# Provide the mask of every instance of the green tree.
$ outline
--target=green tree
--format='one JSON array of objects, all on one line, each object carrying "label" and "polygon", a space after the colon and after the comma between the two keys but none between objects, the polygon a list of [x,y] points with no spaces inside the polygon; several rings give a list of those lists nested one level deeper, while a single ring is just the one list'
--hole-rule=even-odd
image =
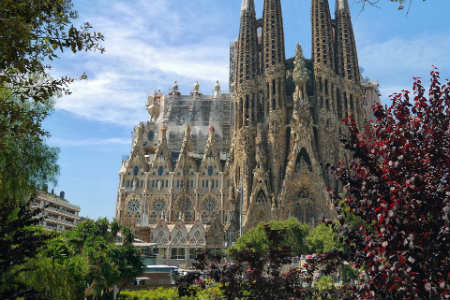
[{"label": "green tree", "polygon": [[33,214],[29,212],[29,202],[38,184],[54,181],[58,173],[57,158],[57,149],[49,147],[44,143],[48,134],[42,127],[42,122],[53,109],[53,99],[63,93],[69,93],[68,84],[74,80],[68,77],[53,79],[47,74],[50,67],[46,65],[66,49],[73,52],[85,50],[103,50],[98,42],[104,38],[101,34],[92,32],[89,23],[76,28],[72,24],[77,15],[73,8],[71,0],[2,0],[0,6],[0,222],[0,299],[13,299],[33,292],[16,280],[24,270],[22,263],[35,255],[48,238],[46,233],[34,226],[39,219],[33,219]]},{"label": "green tree", "polygon": [[[302,224],[295,218],[289,218],[288,220],[280,221],[272,221],[267,223],[267,224],[271,230],[282,229],[286,229],[284,232],[282,245],[290,246],[293,256],[298,255],[306,252],[305,239],[309,229],[308,225]],[[237,253],[245,249],[253,252],[260,256],[265,255],[269,248],[269,241],[267,235],[267,230],[265,230],[265,223],[260,223],[254,228],[242,235],[237,241],[235,245],[230,247],[228,251],[228,254]]]},{"label": "green tree", "polygon": [[[36,227],[39,210],[32,214],[27,201],[34,197],[34,190],[37,185],[50,181],[54,181],[59,169],[56,163],[58,150],[48,146],[43,141],[43,136],[29,129],[39,127],[44,117],[52,110],[52,101],[37,102],[31,101],[22,101],[12,96],[12,90],[0,87],[0,225],[0,298],[6,299],[33,292],[15,280],[18,274],[23,271],[22,263],[29,257],[34,256],[37,250],[44,245],[49,235]],[[11,113],[12,111],[20,112],[21,118]]]},{"label": "green tree", "polygon": [[100,219],[95,222],[88,220],[81,223],[71,232],[66,232],[51,240],[47,247],[43,248],[36,258],[30,259],[26,265],[30,271],[23,273],[22,278],[23,282],[33,287],[41,297],[49,299],[82,299],[86,296],[90,299],[112,299],[114,285],[121,289],[134,280],[136,276],[142,273],[143,269],[139,250],[130,243],[129,230],[123,230],[129,237],[124,239],[122,244],[116,244],[118,231],[116,222],[109,223],[107,219]]},{"label": "green tree", "polygon": [[338,242],[335,237],[335,234],[332,228],[323,223],[321,223],[310,231],[306,237],[306,244],[307,248],[310,253],[325,253],[340,249]]},{"label": "green tree", "polygon": [[[73,8],[72,0],[25,0],[21,1],[11,0],[2,0],[0,6],[0,87],[8,86],[15,97],[22,100],[31,99],[37,102],[51,98],[62,92],[69,92],[68,85],[74,79],[67,77],[54,79],[46,75],[50,67],[46,63],[55,59],[66,49],[73,52],[95,50],[105,51],[98,42],[103,40],[103,35],[92,31],[90,23],[85,23],[78,28],[73,25],[74,21],[79,15]],[[35,74],[41,74],[37,78]]]}]

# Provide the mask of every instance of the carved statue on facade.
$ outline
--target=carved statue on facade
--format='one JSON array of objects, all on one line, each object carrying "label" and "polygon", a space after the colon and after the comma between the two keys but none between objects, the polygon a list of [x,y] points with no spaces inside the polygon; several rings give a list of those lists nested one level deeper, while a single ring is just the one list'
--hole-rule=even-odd
[{"label": "carved statue on facade", "polygon": [[193,90],[191,94],[193,96],[199,96],[201,95],[200,90],[200,86],[198,81],[195,81],[193,88]]}]

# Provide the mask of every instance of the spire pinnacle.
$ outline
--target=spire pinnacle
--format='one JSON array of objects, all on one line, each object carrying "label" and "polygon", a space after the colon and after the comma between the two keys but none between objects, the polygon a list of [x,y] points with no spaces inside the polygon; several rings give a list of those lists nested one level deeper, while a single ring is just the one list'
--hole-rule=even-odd
[{"label": "spire pinnacle", "polygon": [[189,140],[190,139],[191,129],[189,124],[187,124],[185,130],[185,136],[184,138],[185,140]]},{"label": "spire pinnacle", "polygon": [[360,75],[357,55],[356,46],[349,8],[347,0],[336,0],[336,53],[337,51],[336,60],[336,72],[340,75],[344,76],[345,78],[359,83],[360,79]]},{"label": "spire pinnacle", "polygon": [[242,0],[241,11],[241,12],[246,11],[250,11],[250,12],[254,11],[255,8],[254,4],[254,0]]},{"label": "spire pinnacle", "polygon": [[330,69],[335,69],[335,51],[333,43],[331,18],[328,0],[312,0],[311,12],[312,22],[313,46],[312,44],[313,52],[313,59],[315,64],[326,66]]},{"label": "spire pinnacle", "polygon": [[336,10],[337,11],[341,10],[345,10],[349,11],[349,9],[348,0],[336,0],[336,6],[335,4]]}]

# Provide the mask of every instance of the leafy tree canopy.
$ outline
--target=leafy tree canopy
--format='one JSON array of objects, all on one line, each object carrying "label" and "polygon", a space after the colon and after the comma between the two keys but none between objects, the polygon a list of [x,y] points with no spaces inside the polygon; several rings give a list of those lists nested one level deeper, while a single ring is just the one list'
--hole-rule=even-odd
[{"label": "leafy tree canopy", "polygon": [[[67,84],[74,80],[66,76],[57,80],[45,75],[50,68],[46,63],[55,59],[66,49],[74,53],[81,51],[97,50],[104,51],[98,42],[104,39],[101,33],[92,32],[91,24],[85,23],[77,28],[74,23],[78,16],[77,12],[73,9],[73,4],[71,0],[26,0],[22,1],[10,0],[2,0],[0,6],[0,87],[10,86],[13,96],[22,100],[31,99],[37,102],[51,98],[62,92],[68,93]],[[36,78],[34,74],[42,75]]]},{"label": "leafy tree canopy", "polygon": [[77,15],[70,0],[1,0],[0,5],[0,225],[0,298],[7,299],[29,294],[31,290],[15,280],[24,270],[22,263],[28,258],[34,257],[41,246],[45,244],[48,236],[34,226],[38,221],[29,210],[28,201],[33,197],[37,185],[53,181],[58,173],[57,158],[58,150],[47,146],[44,139],[49,135],[42,127],[42,122],[53,109],[53,99],[64,93],[69,93],[68,84],[74,80],[68,77],[53,79],[47,74],[50,68],[47,64],[58,57],[62,51],[67,50],[73,52],[95,50],[103,51],[99,43],[103,39],[103,35],[91,31],[91,26],[87,23],[78,28],[73,25]]},{"label": "leafy tree canopy", "polygon": [[335,234],[332,228],[323,223],[321,223],[310,231],[306,237],[306,243],[309,253],[325,253],[333,251],[338,250],[339,246],[336,237],[335,239]]},{"label": "leafy tree canopy", "polygon": [[115,222],[109,223],[107,219],[100,219],[95,222],[90,220],[82,222],[71,232],[64,232],[59,236],[49,241],[48,245],[40,251],[37,257],[28,261],[27,265],[30,271],[23,273],[22,280],[28,285],[32,286],[43,297],[51,299],[82,299],[86,297],[98,299],[112,299],[114,284],[120,289],[130,283],[138,275],[142,273],[143,269],[139,250],[130,243],[127,237],[122,244],[116,243],[119,225]]},{"label": "leafy tree canopy", "polygon": [[283,236],[282,245],[290,246],[293,256],[306,252],[306,247],[304,241],[309,229],[308,225],[302,224],[295,218],[291,218],[284,221],[273,221],[266,223],[261,223],[241,236],[237,241],[235,245],[229,248],[229,253],[231,254],[235,251],[239,252],[243,250],[249,250],[259,255],[263,255],[269,250],[269,241],[266,233],[265,226],[268,225],[271,230],[285,229]]}]

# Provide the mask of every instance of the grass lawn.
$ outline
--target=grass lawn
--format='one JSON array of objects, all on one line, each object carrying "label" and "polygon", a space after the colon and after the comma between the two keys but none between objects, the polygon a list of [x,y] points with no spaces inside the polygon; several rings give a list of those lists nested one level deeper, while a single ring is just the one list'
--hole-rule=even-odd
[{"label": "grass lawn", "polygon": [[191,288],[197,291],[196,297],[185,297],[179,298],[178,296],[177,287],[165,287],[151,288],[139,290],[125,290],[120,292],[119,299],[124,300],[149,300],[182,299],[190,300],[217,299],[222,299],[222,293],[219,286],[218,285],[209,287],[204,290],[197,286],[194,286]]}]

